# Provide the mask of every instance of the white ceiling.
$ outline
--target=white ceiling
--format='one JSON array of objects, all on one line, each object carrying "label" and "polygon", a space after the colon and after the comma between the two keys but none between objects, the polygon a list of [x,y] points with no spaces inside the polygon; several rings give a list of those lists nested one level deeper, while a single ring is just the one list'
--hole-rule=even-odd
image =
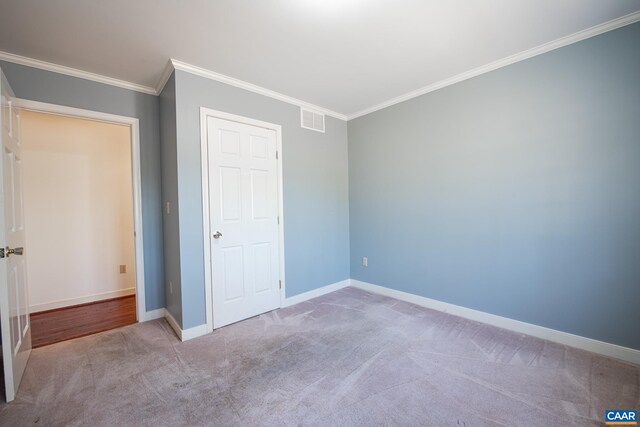
[{"label": "white ceiling", "polygon": [[62,0],[48,1],[26,0],[0,0],[0,50],[11,53],[103,75],[155,88],[169,57],[260,86],[346,115],[350,115],[393,98],[483,65],[639,10],[640,0],[284,0],[190,0]]}]

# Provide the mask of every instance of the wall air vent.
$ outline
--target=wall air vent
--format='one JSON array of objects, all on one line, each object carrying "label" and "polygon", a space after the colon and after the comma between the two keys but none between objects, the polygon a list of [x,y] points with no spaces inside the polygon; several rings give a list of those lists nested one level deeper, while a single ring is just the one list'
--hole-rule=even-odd
[{"label": "wall air vent", "polygon": [[320,113],[315,112],[302,108],[301,109],[301,127],[303,128],[325,133],[325,115]]}]

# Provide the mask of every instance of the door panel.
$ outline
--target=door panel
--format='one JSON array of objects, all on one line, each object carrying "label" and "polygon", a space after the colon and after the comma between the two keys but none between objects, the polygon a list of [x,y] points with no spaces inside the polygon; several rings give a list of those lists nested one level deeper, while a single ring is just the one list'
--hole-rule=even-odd
[{"label": "door panel", "polygon": [[251,157],[257,159],[267,159],[268,153],[268,139],[261,136],[251,135],[250,137]]},{"label": "door panel", "polygon": [[[209,117],[207,121],[209,184],[210,240],[212,260],[213,300],[213,321],[216,328],[278,308],[280,304],[280,293],[279,289],[278,186],[275,131],[236,122]],[[218,238],[213,236],[220,231]]]},{"label": "door panel", "polygon": [[240,133],[232,131],[223,129],[220,129],[220,137],[219,141],[220,145],[220,154],[227,154],[236,156],[240,156]]},{"label": "door panel", "polygon": [[15,266],[9,270],[8,275],[9,306],[10,315],[9,319],[11,330],[11,343],[14,355],[21,343],[21,335],[20,331],[21,327],[20,323],[19,310],[20,305],[19,303],[18,280]]},{"label": "door panel", "polygon": [[239,222],[241,219],[241,169],[233,167],[219,167],[221,192],[220,203],[221,217],[223,222]]},{"label": "door panel", "polygon": [[268,279],[272,276],[271,271],[271,245],[268,241],[263,243],[253,244],[255,288],[255,293],[268,292],[270,289],[270,284]]},{"label": "door panel", "polygon": [[224,303],[235,301],[244,298],[244,286],[243,249],[240,245],[236,247],[229,247],[221,249],[223,266],[224,266],[223,278],[225,290],[224,299]]},{"label": "door panel", "polygon": [[26,265],[25,234],[22,179],[22,165],[20,131],[20,112],[13,102],[13,94],[3,74],[0,72],[0,87],[2,107],[1,121],[2,137],[1,135],[2,154],[0,181],[1,201],[0,216],[0,324],[2,332],[2,346],[6,396],[7,401],[13,400],[17,391],[31,351],[31,343]]},{"label": "door panel", "polygon": [[263,220],[269,220],[269,206],[268,201],[270,196],[269,191],[269,171],[265,170],[258,170],[252,169],[250,170],[251,188],[251,195],[252,218],[254,221]]}]

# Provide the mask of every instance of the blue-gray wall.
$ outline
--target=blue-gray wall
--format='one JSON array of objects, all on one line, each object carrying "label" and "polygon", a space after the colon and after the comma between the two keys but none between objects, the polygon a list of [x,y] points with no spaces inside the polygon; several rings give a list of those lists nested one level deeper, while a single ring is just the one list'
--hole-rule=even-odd
[{"label": "blue-gray wall", "polygon": [[300,128],[300,107],[177,70],[175,74],[177,125],[177,140],[180,259],[166,259],[166,263],[176,263],[166,269],[178,268],[181,272],[182,324],[183,329],[206,323],[205,304],[200,155],[200,106],[205,107],[272,123],[282,125],[284,202],[284,217],[286,294],[291,296],[349,278],[349,231],[347,129],[347,122],[327,117],[325,134]]},{"label": "blue-gray wall", "polygon": [[[287,296],[293,296],[349,277],[588,337],[640,349],[640,206],[640,54],[640,24],[634,24],[448,87],[345,123],[328,117],[326,135],[300,128],[298,107],[180,71],[173,73],[160,98],[85,80],[0,61],[1,66],[18,97],[32,100],[140,118],[142,191],[145,250],[146,303],[148,311],[166,306],[184,329],[205,323],[201,202],[199,107],[203,106],[283,125],[283,149]],[[361,256],[369,256],[369,268],[361,267]],[[167,200],[171,205],[171,215],[163,209]]]},{"label": "blue-gray wall", "polygon": [[[635,24],[514,64],[348,122],[349,151],[351,278],[551,328],[633,348],[640,348],[640,123],[640,24]],[[369,257],[369,267],[361,267],[361,256]]]},{"label": "blue-gray wall", "polygon": [[15,93],[18,98],[126,116],[138,118],[140,129],[142,214],[143,222],[145,277],[145,299],[147,311],[165,307],[163,260],[163,247],[161,205],[161,183],[158,97],[77,78],[1,61],[0,65]]},{"label": "blue-gray wall", "polygon": [[[164,255],[164,263],[166,308],[178,323],[182,323],[182,300],[180,292],[180,258],[179,235],[178,179],[177,160],[176,96],[175,91],[175,77],[173,73],[166,83],[160,95],[160,123],[161,145],[162,180]],[[167,203],[169,203],[169,211],[167,212]]]}]

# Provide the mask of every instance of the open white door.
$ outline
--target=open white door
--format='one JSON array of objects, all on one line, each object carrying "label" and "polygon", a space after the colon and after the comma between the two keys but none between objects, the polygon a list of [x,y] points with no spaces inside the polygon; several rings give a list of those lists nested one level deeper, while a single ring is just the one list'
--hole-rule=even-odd
[{"label": "open white door", "polygon": [[2,158],[0,165],[0,322],[2,337],[2,354],[4,370],[6,397],[7,402],[12,401],[15,397],[31,351],[31,337],[29,317],[25,253],[24,251],[25,233],[23,205],[22,166],[19,111],[13,104],[14,95],[3,73],[0,71],[1,113],[0,117]]}]

